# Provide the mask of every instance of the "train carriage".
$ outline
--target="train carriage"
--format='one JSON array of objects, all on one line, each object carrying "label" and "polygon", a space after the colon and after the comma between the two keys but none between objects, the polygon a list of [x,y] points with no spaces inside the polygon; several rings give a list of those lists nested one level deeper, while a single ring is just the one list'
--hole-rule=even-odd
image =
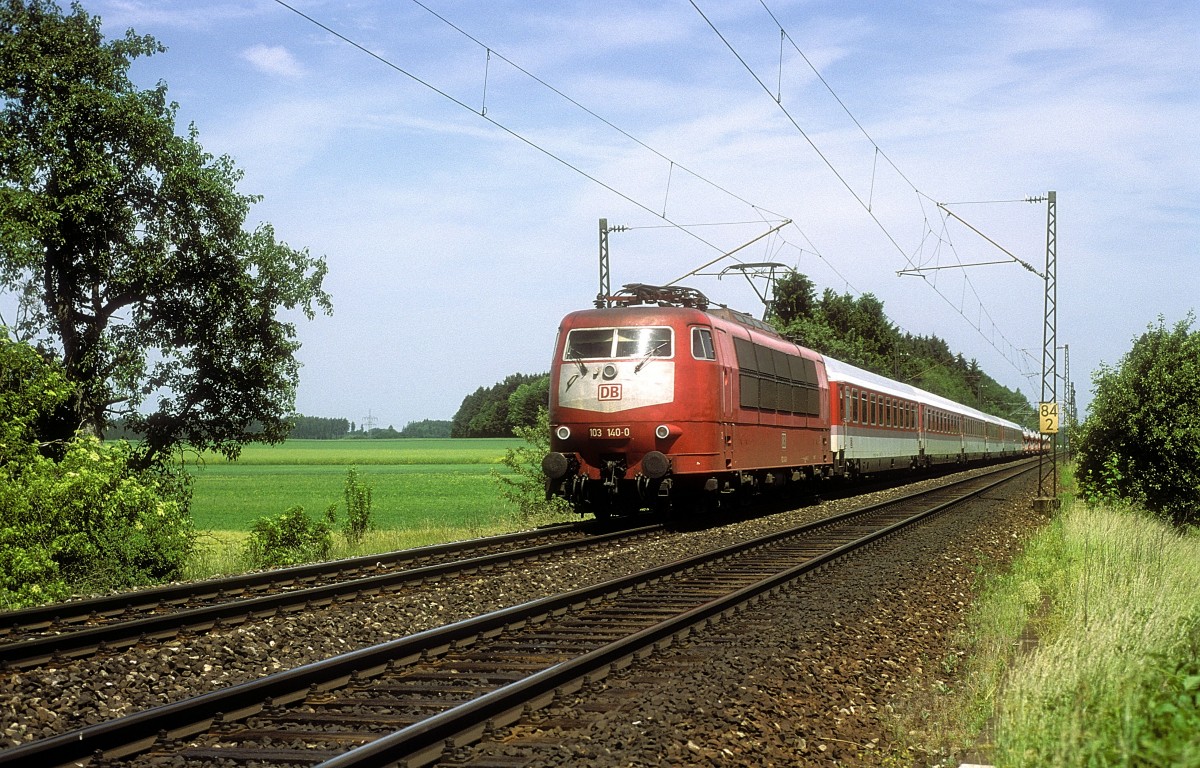
[{"label": "train carriage", "polygon": [[896,381],[824,356],[834,414],[830,430],[838,471],[853,475],[906,467],[924,467],[946,463],[961,463],[1017,456],[1026,451],[1026,438],[1021,426],[901,382]]},{"label": "train carriage", "polygon": [[830,384],[830,398],[834,412],[831,425],[831,444],[839,473],[855,475],[928,464],[924,459],[929,432],[921,427],[921,406],[925,393],[917,388],[889,379],[828,357],[823,357],[824,364]]}]

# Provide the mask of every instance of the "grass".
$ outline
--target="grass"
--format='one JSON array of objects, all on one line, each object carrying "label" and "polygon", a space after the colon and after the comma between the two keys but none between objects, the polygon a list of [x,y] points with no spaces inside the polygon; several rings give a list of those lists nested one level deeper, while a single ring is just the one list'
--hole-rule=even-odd
[{"label": "grass", "polygon": [[1128,509],[1088,505],[1068,495],[1056,519],[1034,537],[1008,573],[993,577],[975,606],[958,656],[964,664],[960,687],[948,693],[937,723],[922,723],[922,732],[940,734],[931,751],[944,754],[955,745],[983,744],[995,766],[1200,765],[1200,588],[1200,534],[1181,534],[1147,515]]},{"label": "grass", "polygon": [[194,472],[195,482],[192,511],[198,530],[247,531],[258,517],[277,515],[298,504],[314,515],[336,502],[344,513],[343,493],[346,474],[351,465],[357,467],[362,481],[373,488],[373,518],[381,529],[402,529],[435,526],[469,527],[508,516],[512,508],[499,496],[491,471],[508,471],[499,463],[506,449],[520,442],[506,439],[452,440],[297,440],[275,446],[249,445],[236,463],[209,455]]},{"label": "grass", "polygon": [[501,496],[491,472],[509,472],[500,462],[507,449],[523,443],[515,439],[292,440],[277,446],[248,445],[237,462],[229,462],[218,456],[205,456],[196,469],[192,513],[200,537],[198,550],[186,573],[189,579],[236,572],[247,568],[240,551],[254,522],[261,517],[273,517],[299,504],[312,517],[319,517],[330,504],[337,504],[339,525],[345,518],[344,488],[349,467],[356,466],[360,482],[372,488],[372,529],[360,543],[351,546],[340,536],[335,536],[333,557],[349,557],[510,531],[530,523],[519,519],[517,508]]},{"label": "grass", "polygon": [[[1158,521],[1123,510],[1088,507],[1077,502],[1068,509],[1035,555],[1045,564],[1037,569],[1047,576],[1041,585],[1052,610],[1042,621],[1041,638],[1035,651],[1016,661],[998,701],[997,765],[1200,765],[1200,537],[1181,536]],[[1046,568],[1052,560],[1062,565],[1056,569]]]}]

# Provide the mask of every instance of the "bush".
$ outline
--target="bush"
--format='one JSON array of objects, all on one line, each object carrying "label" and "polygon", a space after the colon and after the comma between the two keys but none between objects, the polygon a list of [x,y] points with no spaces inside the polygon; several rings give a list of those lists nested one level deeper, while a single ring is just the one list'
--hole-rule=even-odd
[{"label": "bush", "polygon": [[492,476],[500,485],[502,496],[517,506],[521,521],[527,523],[543,518],[558,517],[571,512],[569,504],[559,497],[546,498],[546,478],[541,468],[541,461],[550,450],[550,433],[548,411],[544,406],[537,410],[536,423],[532,426],[513,427],[515,435],[525,441],[525,445],[508,449],[500,463],[512,470],[512,475],[503,475],[493,469]]},{"label": "bush", "polygon": [[1105,499],[1138,504],[1178,524],[1200,523],[1200,511],[1196,490],[1200,485],[1200,332],[1189,331],[1195,316],[1190,315],[1169,330],[1161,319],[1136,341],[1117,367],[1102,366],[1093,376],[1095,397],[1080,433],[1078,481],[1082,492],[1088,499]]},{"label": "bush", "polygon": [[302,506],[294,506],[278,516],[260,518],[253,525],[243,552],[253,567],[268,567],[294,565],[327,559],[331,553],[335,505],[331,505],[326,512],[323,520],[314,520],[308,517]]},{"label": "bush", "polygon": [[195,544],[188,508],[190,497],[186,479],[161,468],[139,471],[129,467],[133,448],[125,441],[104,445],[96,438],[82,435],[49,447],[37,439],[37,423],[53,414],[74,392],[59,370],[27,345],[11,342],[0,330],[0,564],[0,610],[10,610],[64,598],[75,593],[145,585],[180,576]]},{"label": "bush", "polygon": [[347,473],[344,494],[347,511],[347,518],[343,526],[343,533],[349,543],[356,544],[360,542],[367,531],[374,527],[371,518],[372,496],[372,488],[360,482],[356,468],[352,466]]},{"label": "bush", "polygon": [[153,471],[135,472],[128,467],[132,450],[126,441],[106,446],[93,437],[79,437],[68,443],[61,463],[40,456],[14,471],[0,472],[0,560],[14,564],[0,574],[0,607],[10,608],[59,599],[70,594],[146,585],[179,577],[194,548],[194,533],[187,507],[184,487],[178,479]]}]

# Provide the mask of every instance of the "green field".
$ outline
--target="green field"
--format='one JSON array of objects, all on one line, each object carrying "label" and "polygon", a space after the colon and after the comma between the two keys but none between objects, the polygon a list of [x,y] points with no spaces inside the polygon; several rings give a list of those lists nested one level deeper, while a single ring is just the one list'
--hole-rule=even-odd
[{"label": "green field", "polygon": [[235,463],[207,454],[194,470],[195,483],[192,510],[197,530],[247,531],[258,517],[277,515],[298,504],[314,517],[322,513],[330,504],[337,503],[340,521],[345,515],[344,486],[348,468],[356,466],[361,482],[373,489],[373,520],[380,529],[445,527],[462,528],[487,527],[513,514],[512,506],[501,498],[491,471],[508,472],[500,462],[506,450],[522,443],[514,439],[297,440],[274,446],[248,445]]}]

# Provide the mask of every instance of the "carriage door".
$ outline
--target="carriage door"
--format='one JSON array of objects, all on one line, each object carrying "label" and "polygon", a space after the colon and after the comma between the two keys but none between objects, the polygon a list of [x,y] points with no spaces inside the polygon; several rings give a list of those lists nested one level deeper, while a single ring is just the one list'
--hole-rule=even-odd
[{"label": "carriage door", "polygon": [[926,451],[926,431],[927,425],[926,420],[927,416],[924,404],[918,403],[917,408],[918,447],[918,452],[920,457],[924,458]]}]

